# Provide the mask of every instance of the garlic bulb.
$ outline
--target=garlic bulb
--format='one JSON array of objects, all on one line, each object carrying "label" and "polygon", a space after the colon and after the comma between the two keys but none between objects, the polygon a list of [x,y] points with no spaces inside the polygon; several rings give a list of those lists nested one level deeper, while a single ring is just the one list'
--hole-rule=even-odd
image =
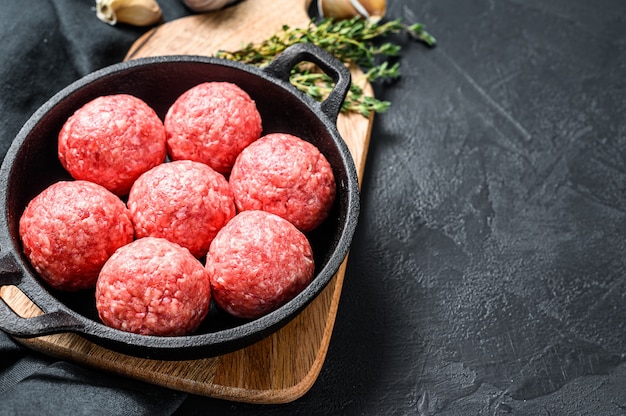
[{"label": "garlic bulb", "polygon": [[155,0],[96,0],[96,9],[97,17],[102,21],[114,26],[117,22],[138,26],[145,26],[154,24],[160,22],[162,18],[162,12],[158,4]]},{"label": "garlic bulb", "polygon": [[377,21],[384,17],[386,10],[386,0],[317,0],[318,10],[322,17],[331,17],[339,20],[344,19],[348,19],[356,16],[360,16],[373,21]]},{"label": "garlic bulb", "polygon": [[181,0],[185,5],[193,11],[198,12],[205,12],[217,10],[225,7],[230,4],[231,4],[238,0]]}]

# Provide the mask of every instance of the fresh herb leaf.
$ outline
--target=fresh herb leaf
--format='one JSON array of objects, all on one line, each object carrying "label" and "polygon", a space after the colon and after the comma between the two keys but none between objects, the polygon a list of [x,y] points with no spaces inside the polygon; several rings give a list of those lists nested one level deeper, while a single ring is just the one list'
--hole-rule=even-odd
[{"label": "fresh herb leaf", "polygon": [[[411,38],[431,46],[436,44],[435,38],[425,31],[422,24],[405,25],[398,19],[385,22],[367,20],[359,17],[346,20],[336,20],[328,18],[319,21],[311,20],[306,28],[294,28],[284,25],[280,31],[259,44],[249,44],[236,52],[218,51],[216,57],[233,60],[262,67],[268,64],[279,54],[293,44],[305,42],[314,44],[330,53],[347,65],[357,65],[363,69],[366,79],[371,83],[393,80],[400,76],[399,63],[389,64],[389,59],[400,54],[400,46],[389,42],[379,42],[384,37],[406,31]],[[290,81],[295,87],[319,101],[323,101],[334,87],[332,79],[310,64],[302,63],[291,69]],[[390,107],[390,103],[364,94],[363,90],[353,82],[343,104],[342,111],[354,111],[368,118],[372,112],[383,113]]]}]

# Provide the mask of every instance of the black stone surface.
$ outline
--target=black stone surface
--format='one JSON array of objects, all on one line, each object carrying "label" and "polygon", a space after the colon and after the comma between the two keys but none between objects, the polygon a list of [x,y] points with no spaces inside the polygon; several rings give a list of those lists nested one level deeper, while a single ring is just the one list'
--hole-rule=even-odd
[{"label": "black stone surface", "polygon": [[[378,86],[376,95],[393,103],[388,113],[376,116],[363,186],[361,218],[351,253],[339,311],[327,359],[316,384],[301,400],[283,405],[261,406],[227,402],[173,392],[37,355],[16,345],[8,336],[0,333],[0,414],[45,414],[432,415],[625,415],[626,409],[626,4],[623,0],[431,1],[389,0],[387,17],[423,23],[439,42],[434,50],[400,37],[402,78],[393,84]],[[120,60],[141,31],[133,28],[112,28],[94,21],[90,1],[0,1],[0,48],[4,57],[0,70],[0,138],[3,153],[26,118],[51,95],[82,74]],[[188,14],[178,1],[160,1],[168,20]]]}]

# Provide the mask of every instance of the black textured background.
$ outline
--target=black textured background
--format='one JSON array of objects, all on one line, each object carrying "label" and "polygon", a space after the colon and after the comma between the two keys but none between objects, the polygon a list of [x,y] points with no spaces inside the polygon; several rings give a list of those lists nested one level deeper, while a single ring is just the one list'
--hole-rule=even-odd
[{"label": "black textured background", "polygon": [[[377,86],[377,95],[393,103],[387,114],[376,116],[363,186],[360,224],[355,238],[329,353],[319,379],[308,394],[294,403],[268,406],[239,404],[183,394],[124,379],[29,352],[0,332],[0,414],[163,414],[472,415],[625,415],[626,405],[626,3],[622,0],[495,0],[439,1],[389,0],[387,17],[423,23],[439,42],[433,50],[400,36],[402,78],[393,84]],[[77,77],[121,59],[142,30],[104,25],[94,19],[91,0],[0,0],[0,88],[0,140],[3,155],[20,126],[40,104]],[[167,21],[189,13],[177,0],[160,0]]]}]

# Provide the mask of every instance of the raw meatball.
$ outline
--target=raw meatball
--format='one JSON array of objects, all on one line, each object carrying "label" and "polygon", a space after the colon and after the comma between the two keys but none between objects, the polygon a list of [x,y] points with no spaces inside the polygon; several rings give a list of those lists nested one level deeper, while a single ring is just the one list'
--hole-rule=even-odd
[{"label": "raw meatball", "polygon": [[322,223],[327,217],[332,206],[336,192],[335,179],[329,162],[314,145],[293,135],[281,133],[273,133],[262,137],[244,149],[235,162],[229,180],[238,210],[264,210],[280,216],[288,220],[303,232],[311,231]]},{"label": "raw meatball", "polygon": [[76,179],[88,180],[101,185],[118,195],[126,195],[139,175],[164,161],[166,156],[166,142],[164,126],[154,110],[143,101],[131,95],[121,94],[98,97],[81,107],[68,119],[59,133],[58,142],[58,156],[65,169]]},{"label": "raw meatball", "polygon": [[188,159],[204,163],[221,173],[226,174],[230,171],[237,156],[246,146],[259,138],[262,130],[261,117],[254,102],[246,92],[236,85],[228,82],[208,82],[197,85],[180,96],[170,108],[164,121],[167,138],[168,154],[172,160]]},{"label": "raw meatball", "polygon": [[128,205],[137,238],[148,236],[165,238],[190,250],[193,255],[199,258],[205,255],[211,242],[217,233],[236,213],[231,189],[225,177],[208,166],[199,162],[182,160],[162,164],[143,174],[133,186],[128,198]]},{"label": "raw meatball", "polygon": [[19,231],[25,253],[34,268],[45,281],[56,289],[70,291],[93,288],[101,268],[105,262],[117,249],[133,240],[133,229],[128,210],[121,200],[103,187],[86,181],[61,181],[50,186],[32,200],[28,205],[22,215],[19,224]]},{"label": "raw meatball", "polygon": [[175,336],[188,334],[196,330],[208,313],[211,296],[208,274],[201,263],[186,249],[164,239],[148,237],[136,240],[115,252],[103,267],[96,285],[96,307],[101,320],[107,325],[124,331],[148,335]]},{"label": "raw meatball", "polygon": [[313,278],[315,266],[311,247],[305,235],[287,221],[273,214],[262,211],[245,211],[238,214],[221,230],[213,241],[208,254],[206,264],[211,280],[213,298],[222,309],[237,317],[246,318],[258,318],[276,309],[293,298],[305,288]]}]

